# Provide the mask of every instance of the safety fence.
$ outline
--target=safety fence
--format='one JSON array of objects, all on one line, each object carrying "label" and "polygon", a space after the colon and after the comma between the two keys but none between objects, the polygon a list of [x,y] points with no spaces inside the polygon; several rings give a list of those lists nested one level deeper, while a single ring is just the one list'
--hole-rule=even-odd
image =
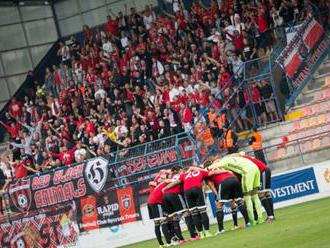
[{"label": "safety fence", "polygon": [[[289,168],[293,165],[308,165],[312,163],[317,163],[326,160],[330,159],[329,149],[330,147],[330,131],[326,131],[318,133],[312,135],[306,136],[285,142],[280,142],[277,144],[265,147],[263,150],[268,165],[273,168],[277,168],[277,170],[280,165],[283,168],[289,167]],[[253,151],[249,151],[248,154],[253,156]]]}]

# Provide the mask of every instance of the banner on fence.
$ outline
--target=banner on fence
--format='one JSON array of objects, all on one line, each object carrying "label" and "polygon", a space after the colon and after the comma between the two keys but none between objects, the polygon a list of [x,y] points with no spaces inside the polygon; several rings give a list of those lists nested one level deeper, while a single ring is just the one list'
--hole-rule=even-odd
[{"label": "banner on fence", "polygon": [[192,143],[188,139],[180,144],[179,143],[177,147],[173,147],[141,156],[115,163],[111,165],[116,174],[116,178],[120,178],[118,183],[121,185],[125,185],[133,182],[140,183],[136,187],[140,190],[148,187],[147,181],[153,178],[155,174],[161,169],[165,169],[166,167],[176,165],[189,166],[193,164],[194,156],[194,152]]},{"label": "banner on fence", "polygon": [[135,195],[131,186],[126,188],[113,190],[102,195],[90,195],[86,197],[82,198],[78,200],[77,209],[78,207],[77,216],[80,232],[88,231],[105,227],[110,226],[114,226],[127,223],[136,221],[141,220],[141,216],[138,199]]},{"label": "banner on fence", "polygon": [[308,77],[310,69],[316,62],[321,55],[323,51],[327,48],[327,42],[322,42],[322,38],[324,34],[324,31],[322,27],[313,17],[309,16],[301,25],[295,27],[293,36],[290,35],[288,38],[288,42],[286,47],[277,59],[277,63],[282,67],[286,74],[292,81],[295,88],[298,88],[304,80]]},{"label": "banner on fence", "polygon": [[111,186],[113,176],[107,160],[101,157],[98,157],[82,163],[73,165],[69,167],[65,167],[40,175],[36,174],[30,177],[17,180],[9,185],[10,207],[13,212],[18,211],[22,213],[59,204],[66,203],[93,194],[107,191]]},{"label": "banner on fence", "polygon": [[298,30],[301,26],[301,24],[297,25],[295,25],[290,27],[286,27],[285,29],[286,37],[287,44],[289,44],[293,39],[296,34],[297,34]]},{"label": "banner on fence", "polygon": [[[322,171],[318,173],[318,177],[317,178],[314,172],[314,168],[312,167],[283,174],[274,176],[272,178],[272,184],[271,186],[273,199],[274,203],[285,201],[305,196],[314,194],[319,193],[319,186],[322,180],[323,185],[327,185],[330,193],[330,165],[326,168],[319,169],[319,167],[315,167]],[[216,211],[215,198],[213,192],[208,192],[208,198],[210,202],[211,211],[214,217],[216,217]],[[225,215],[231,214],[231,209],[229,203],[224,204],[224,211]],[[327,175],[326,177],[323,175]]]},{"label": "banner on fence", "polygon": [[31,212],[27,215],[21,214],[15,217],[11,218],[6,222],[2,222],[0,225],[0,247],[34,247],[38,248],[47,247],[53,248],[61,246],[73,245],[77,242],[79,233],[74,210],[71,206],[46,213]]}]

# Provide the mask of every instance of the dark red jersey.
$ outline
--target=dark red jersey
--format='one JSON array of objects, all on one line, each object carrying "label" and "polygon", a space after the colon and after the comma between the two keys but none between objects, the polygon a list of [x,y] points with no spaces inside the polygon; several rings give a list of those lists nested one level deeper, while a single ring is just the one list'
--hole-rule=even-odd
[{"label": "dark red jersey", "polygon": [[242,156],[245,158],[250,160],[251,161],[259,168],[260,172],[263,172],[267,167],[267,165],[261,161],[253,157],[247,156]]},{"label": "dark red jersey", "polygon": [[202,185],[203,180],[207,178],[208,174],[208,171],[204,170],[200,170],[196,169],[197,170],[190,170],[187,172],[181,174],[179,180],[183,182],[184,187],[183,190],[186,191],[192,188],[193,188],[197,187],[202,188],[203,184]]},{"label": "dark red jersey", "polygon": [[[173,187],[164,191],[164,194],[177,194],[181,193],[182,189],[181,191],[182,188],[180,184],[179,184],[177,185],[176,185]],[[171,179],[175,180],[179,180],[180,176],[180,174],[172,174],[171,177]]]},{"label": "dark red jersey", "polygon": [[162,204],[163,202],[163,194],[162,189],[167,185],[164,181],[163,183],[158,184],[151,192],[150,194],[147,202],[150,204]]},{"label": "dark red jersey", "polygon": [[[227,172],[223,173],[210,176],[208,179],[214,183],[214,184],[218,186],[220,184],[224,181],[229,178],[236,178],[236,177],[233,173]],[[214,168],[215,170],[218,168]]]}]

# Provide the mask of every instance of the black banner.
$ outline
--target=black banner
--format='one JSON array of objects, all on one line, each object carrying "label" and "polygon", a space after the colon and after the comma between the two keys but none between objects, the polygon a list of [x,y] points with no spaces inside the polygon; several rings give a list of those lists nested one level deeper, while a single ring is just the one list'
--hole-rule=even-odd
[{"label": "black banner", "polygon": [[108,161],[102,157],[98,157],[87,161],[83,163],[61,168],[49,173],[38,175],[17,180],[9,185],[10,205],[11,210],[14,212],[18,211],[23,213],[26,212],[69,202],[79,199],[88,195],[107,191],[111,186],[111,171],[108,165]]},{"label": "black banner", "polygon": [[141,156],[115,163],[111,165],[118,181],[116,182],[120,185],[126,185],[134,183],[136,188],[139,190],[139,193],[144,193],[148,186],[147,182],[151,180],[157,174],[160,169],[166,169],[173,166],[189,166],[193,165],[194,159],[194,152],[193,145],[191,141],[187,139],[176,147],[165,149]]}]

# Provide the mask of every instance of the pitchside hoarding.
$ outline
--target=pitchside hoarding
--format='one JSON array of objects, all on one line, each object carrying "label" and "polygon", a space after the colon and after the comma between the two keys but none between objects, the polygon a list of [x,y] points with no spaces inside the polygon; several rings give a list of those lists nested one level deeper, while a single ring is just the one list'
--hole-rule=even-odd
[{"label": "pitchside hoarding", "polygon": [[296,171],[289,173],[272,177],[272,194],[274,203],[288,200],[317,193],[319,192],[318,185],[315,177],[314,170],[312,167]]}]

